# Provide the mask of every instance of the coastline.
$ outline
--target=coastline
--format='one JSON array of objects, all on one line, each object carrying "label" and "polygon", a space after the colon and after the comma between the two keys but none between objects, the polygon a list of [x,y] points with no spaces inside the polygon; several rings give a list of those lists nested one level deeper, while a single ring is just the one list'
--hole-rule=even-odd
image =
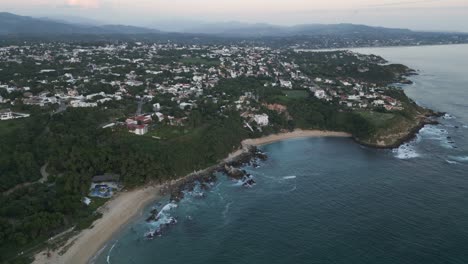
[{"label": "coastline", "polygon": [[247,139],[241,142],[244,148],[250,146],[260,146],[273,143],[279,141],[296,138],[320,137],[347,137],[351,138],[352,136],[351,134],[344,132],[329,131],[321,130],[306,130],[296,129],[295,131],[277,134],[274,134],[258,138],[252,139]]},{"label": "coastline", "polygon": [[[47,257],[47,250],[44,250],[34,255],[34,264],[74,264],[89,263],[95,256],[115,234],[141,213],[144,208],[150,203],[162,198],[162,193],[166,192],[170,187],[183,183],[201,174],[215,170],[221,164],[231,162],[241,157],[248,152],[250,147],[260,146],[288,139],[314,137],[352,137],[352,135],[342,132],[315,130],[300,130],[298,129],[291,132],[276,134],[254,139],[247,139],[242,142],[242,147],[231,153],[217,165],[208,168],[188,175],[175,180],[169,181],[161,185],[150,184],[136,189],[121,192],[107,202],[97,210],[104,215],[95,221],[90,228],[82,230],[77,234],[68,239],[64,245],[60,246],[57,250],[49,252],[51,256]],[[59,252],[66,249],[65,253],[60,256]]]},{"label": "coastline", "polygon": [[[89,263],[109,241],[117,233],[133,219],[138,216],[149,203],[157,201],[175,187],[182,185],[199,177],[215,171],[221,166],[225,164],[241,160],[247,155],[252,147],[257,147],[289,139],[307,138],[316,137],[330,137],[351,138],[357,143],[369,147],[385,149],[390,148],[394,148],[396,146],[382,146],[361,142],[348,133],[344,132],[319,130],[309,130],[295,129],[297,130],[255,138],[246,139],[241,142],[241,147],[231,153],[217,164],[202,170],[191,173],[183,177],[169,181],[159,185],[150,184],[131,190],[123,191],[108,201],[98,210],[104,215],[95,221],[90,228],[82,230],[77,234],[70,238],[61,246],[57,250],[49,252],[51,256],[47,257],[47,250],[44,250],[34,255],[34,264],[72,264]],[[413,128],[407,136],[399,140],[400,145],[412,139],[419,131],[423,127],[428,123],[422,122]],[[64,254],[60,255],[59,251],[66,250]]]},{"label": "coastline", "polygon": [[[95,221],[90,228],[82,230],[76,235],[72,237],[62,246],[56,250],[50,253],[50,257],[47,256],[47,250],[42,251],[35,255],[33,263],[38,264],[71,264],[88,263],[94,256],[112,237],[118,231],[136,216],[141,213],[142,209],[149,203],[161,197],[160,195],[161,185],[148,185],[136,189],[119,193],[105,204],[98,210],[104,215]],[[68,246],[68,250],[62,255],[59,254],[61,250],[67,249]]]}]

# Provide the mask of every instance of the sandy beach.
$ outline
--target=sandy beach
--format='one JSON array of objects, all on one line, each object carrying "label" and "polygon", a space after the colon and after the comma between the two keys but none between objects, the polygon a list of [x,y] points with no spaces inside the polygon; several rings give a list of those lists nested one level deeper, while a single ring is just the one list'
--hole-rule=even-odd
[{"label": "sandy beach", "polygon": [[[112,237],[118,231],[135,217],[139,215],[147,204],[160,198],[161,185],[149,185],[141,188],[128,191],[124,191],[118,194],[105,204],[99,211],[103,214],[102,218],[95,221],[92,228],[81,231],[79,234],[69,239],[64,246],[53,252],[52,251],[48,258],[46,250],[35,255],[34,264],[77,264],[88,263],[104,246]],[[311,137],[351,137],[349,133],[340,132],[313,130],[296,130],[292,132],[276,134],[256,139],[247,139],[242,142],[242,148],[230,154],[224,161],[228,161],[242,154],[247,150],[249,146],[259,146],[287,139]],[[64,248],[68,248],[64,254],[60,256],[59,252]],[[169,182],[173,184],[185,178]]]},{"label": "sandy beach", "polygon": [[87,263],[112,237],[115,233],[137,215],[141,213],[143,208],[150,202],[156,200],[159,196],[160,186],[147,186],[133,190],[121,192],[105,204],[99,211],[103,214],[102,218],[95,221],[92,228],[81,231],[79,234],[69,239],[64,247],[70,246],[63,256],[58,253],[63,247],[56,251],[52,252],[49,258],[45,250],[36,255],[33,263],[40,264],[78,264]]},{"label": "sandy beach", "polygon": [[342,132],[329,131],[315,130],[303,130],[297,129],[292,132],[276,134],[254,139],[247,139],[242,142],[243,147],[252,146],[259,146],[268,144],[283,140],[296,138],[317,137],[351,137],[352,135],[348,133]]}]

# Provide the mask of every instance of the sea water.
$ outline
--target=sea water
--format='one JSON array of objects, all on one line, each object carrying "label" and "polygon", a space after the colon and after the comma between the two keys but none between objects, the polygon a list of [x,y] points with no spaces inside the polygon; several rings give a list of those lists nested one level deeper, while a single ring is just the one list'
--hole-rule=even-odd
[{"label": "sea water", "polygon": [[[95,263],[163,263],[167,264],[208,263],[359,263],[420,264],[441,263],[468,264],[468,45],[401,48],[361,49],[357,51],[381,55],[392,62],[402,63],[419,70],[420,75],[411,77],[415,84],[404,87],[408,95],[422,105],[451,114],[440,119],[441,125],[426,126],[415,139],[394,150],[379,150],[361,146],[346,138],[314,138],[286,140],[261,147],[270,157],[257,168],[249,166],[245,167],[257,183],[249,188],[220,174],[217,182],[207,191],[186,192],[186,197],[175,207],[167,198],[149,205],[144,214],[115,236],[95,259]],[[161,236],[150,241],[143,234],[158,227],[161,223],[145,223],[152,206],[162,211],[161,219],[177,218],[177,224],[169,226]]]}]

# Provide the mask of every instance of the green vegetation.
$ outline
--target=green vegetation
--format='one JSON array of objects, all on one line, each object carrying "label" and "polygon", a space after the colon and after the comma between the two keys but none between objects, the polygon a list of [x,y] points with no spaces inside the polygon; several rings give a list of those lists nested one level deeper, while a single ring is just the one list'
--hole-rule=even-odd
[{"label": "green vegetation", "polygon": [[310,96],[310,93],[306,90],[286,90],[282,92],[287,96],[287,97],[295,99],[302,98],[306,98]]},{"label": "green vegetation", "polygon": [[200,57],[195,57],[191,58],[184,58],[180,60],[180,62],[186,65],[202,65],[211,66],[215,66],[219,65],[219,60],[202,58]]},{"label": "green vegetation", "polygon": [[[112,118],[107,111],[91,109],[73,109],[57,115],[47,120],[45,116],[34,116],[28,119],[0,123],[7,129],[1,129],[4,140],[1,148],[9,151],[2,153],[2,162],[9,165],[1,165],[3,173],[8,173],[9,177],[1,177],[3,191],[20,182],[36,180],[40,177],[39,169],[42,164],[49,162],[48,171],[53,175],[46,184],[36,184],[0,197],[0,261],[4,261],[15,255],[19,249],[27,249],[39,241],[42,241],[74,225],[82,229],[90,224],[95,217],[93,213],[95,208],[86,206],[80,201],[88,192],[92,176],[107,172],[119,173],[124,184],[129,187],[137,186],[149,181],[161,182],[212,165],[232,151],[248,136],[242,125],[242,121],[237,113],[226,113],[225,117],[215,119],[202,117],[200,125],[193,123],[191,128],[175,128],[178,134],[173,136],[166,127],[169,140],[159,141],[149,137],[137,137],[125,131],[112,132],[108,129],[100,129],[99,124]],[[27,155],[20,164],[8,156],[15,151]],[[24,162],[27,157],[30,162]],[[13,157],[20,158],[19,154]]]},{"label": "green vegetation", "polygon": [[[164,182],[213,165],[239,147],[242,140],[298,128],[341,131],[350,133],[360,142],[376,145],[391,144],[416,125],[427,111],[417,106],[399,89],[386,89],[388,84],[400,80],[410,70],[402,65],[383,65],[384,60],[376,56],[362,57],[346,52],[300,53],[285,50],[278,54],[255,50],[232,55],[220,65],[221,58],[212,59],[213,50],[163,49],[156,52],[137,48],[131,44],[127,48],[113,50],[112,56],[98,49],[79,55],[81,62],[76,64],[56,64],[61,57],[43,62],[41,68],[26,57],[23,65],[5,60],[0,82],[22,86],[30,85],[31,89],[11,92],[1,89],[0,94],[11,103],[2,108],[12,107],[15,111],[31,113],[29,118],[0,122],[0,228],[0,263],[20,260],[15,256],[22,251],[29,252],[47,239],[73,227],[80,229],[88,227],[99,215],[95,210],[106,200],[94,199],[90,207],[80,201],[88,194],[92,176],[107,173],[119,174],[123,184],[129,188],[152,182]],[[94,108],[69,108],[63,112],[54,114],[53,107],[27,106],[24,102],[26,90],[35,95],[42,92],[87,95],[100,92],[112,94],[120,90],[119,100],[112,99]],[[132,135],[124,125],[101,129],[104,124],[125,120],[137,112],[137,102],[141,102],[142,112],[153,112],[153,104],[160,104],[159,112],[166,117],[165,121],[152,124],[150,132],[144,136]],[[373,107],[373,99],[391,96],[389,103],[398,101],[398,112]],[[253,60],[263,60],[264,67],[243,61],[235,61],[254,51]],[[47,170],[50,175],[47,182],[40,183],[40,168],[48,163]],[[327,98],[319,100],[310,92],[319,89],[327,90]],[[294,90],[280,88],[280,84],[292,79]],[[193,76],[204,77],[204,83],[192,83]],[[57,72],[39,73],[44,68],[58,69]],[[268,114],[269,125],[255,118],[263,117]],[[192,105],[181,110],[180,104],[188,102]],[[65,73],[71,73],[76,79],[64,78]],[[134,86],[125,84],[130,80],[138,83]],[[314,83],[315,78],[331,79]],[[42,47],[34,51],[43,56]],[[348,95],[360,98],[346,100]],[[100,95],[89,100],[103,99]],[[207,67],[220,66],[213,71]],[[360,103],[370,106],[361,109]],[[169,118],[176,123],[166,122]],[[246,122],[254,128],[247,128]],[[144,56],[144,61],[137,63]]]}]

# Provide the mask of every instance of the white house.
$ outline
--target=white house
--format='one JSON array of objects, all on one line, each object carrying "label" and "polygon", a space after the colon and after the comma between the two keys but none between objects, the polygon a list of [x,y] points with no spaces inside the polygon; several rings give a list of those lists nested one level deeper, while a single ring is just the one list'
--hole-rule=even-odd
[{"label": "white house", "polygon": [[163,114],[159,112],[156,112],[156,116],[157,116],[159,122],[162,122],[164,119],[165,118]]},{"label": "white house", "polygon": [[381,106],[385,104],[385,102],[384,101],[379,99],[380,100],[376,100],[371,103],[376,106]]},{"label": "white house", "polygon": [[153,105],[153,110],[156,112],[160,111],[161,108],[160,103],[156,103],[154,104]]},{"label": "white house", "polygon": [[93,102],[87,103],[89,102],[85,102],[78,100],[74,100],[70,102],[70,106],[76,108],[93,107],[97,107],[97,103]]},{"label": "white house", "polygon": [[269,122],[269,116],[266,114],[262,114],[260,115],[255,115],[254,117],[254,121],[260,126],[268,126]]},{"label": "white house", "polygon": [[280,79],[280,83],[281,87],[288,88],[288,89],[292,89],[293,87],[292,83],[291,81],[281,80]]},{"label": "white house", "polygon": [[319,99],[324,99],[326,96],[326,92],[324,90],[320,89],[321,90],[316,90],[314,94],[316,98],[317,97]]},{"label": "white house", "polygon": [[185,103],[180,103],[179,107],[181,110],[185,110],[188,106],[190,110],[191,109],[193,105],[194,104],[188,103],[183,102]]},{"label": "white house", "polygon": [[135,134],[138,135],[145,135],[148,131],[148,126],[146,125],[138,125],[134,131]]}]

